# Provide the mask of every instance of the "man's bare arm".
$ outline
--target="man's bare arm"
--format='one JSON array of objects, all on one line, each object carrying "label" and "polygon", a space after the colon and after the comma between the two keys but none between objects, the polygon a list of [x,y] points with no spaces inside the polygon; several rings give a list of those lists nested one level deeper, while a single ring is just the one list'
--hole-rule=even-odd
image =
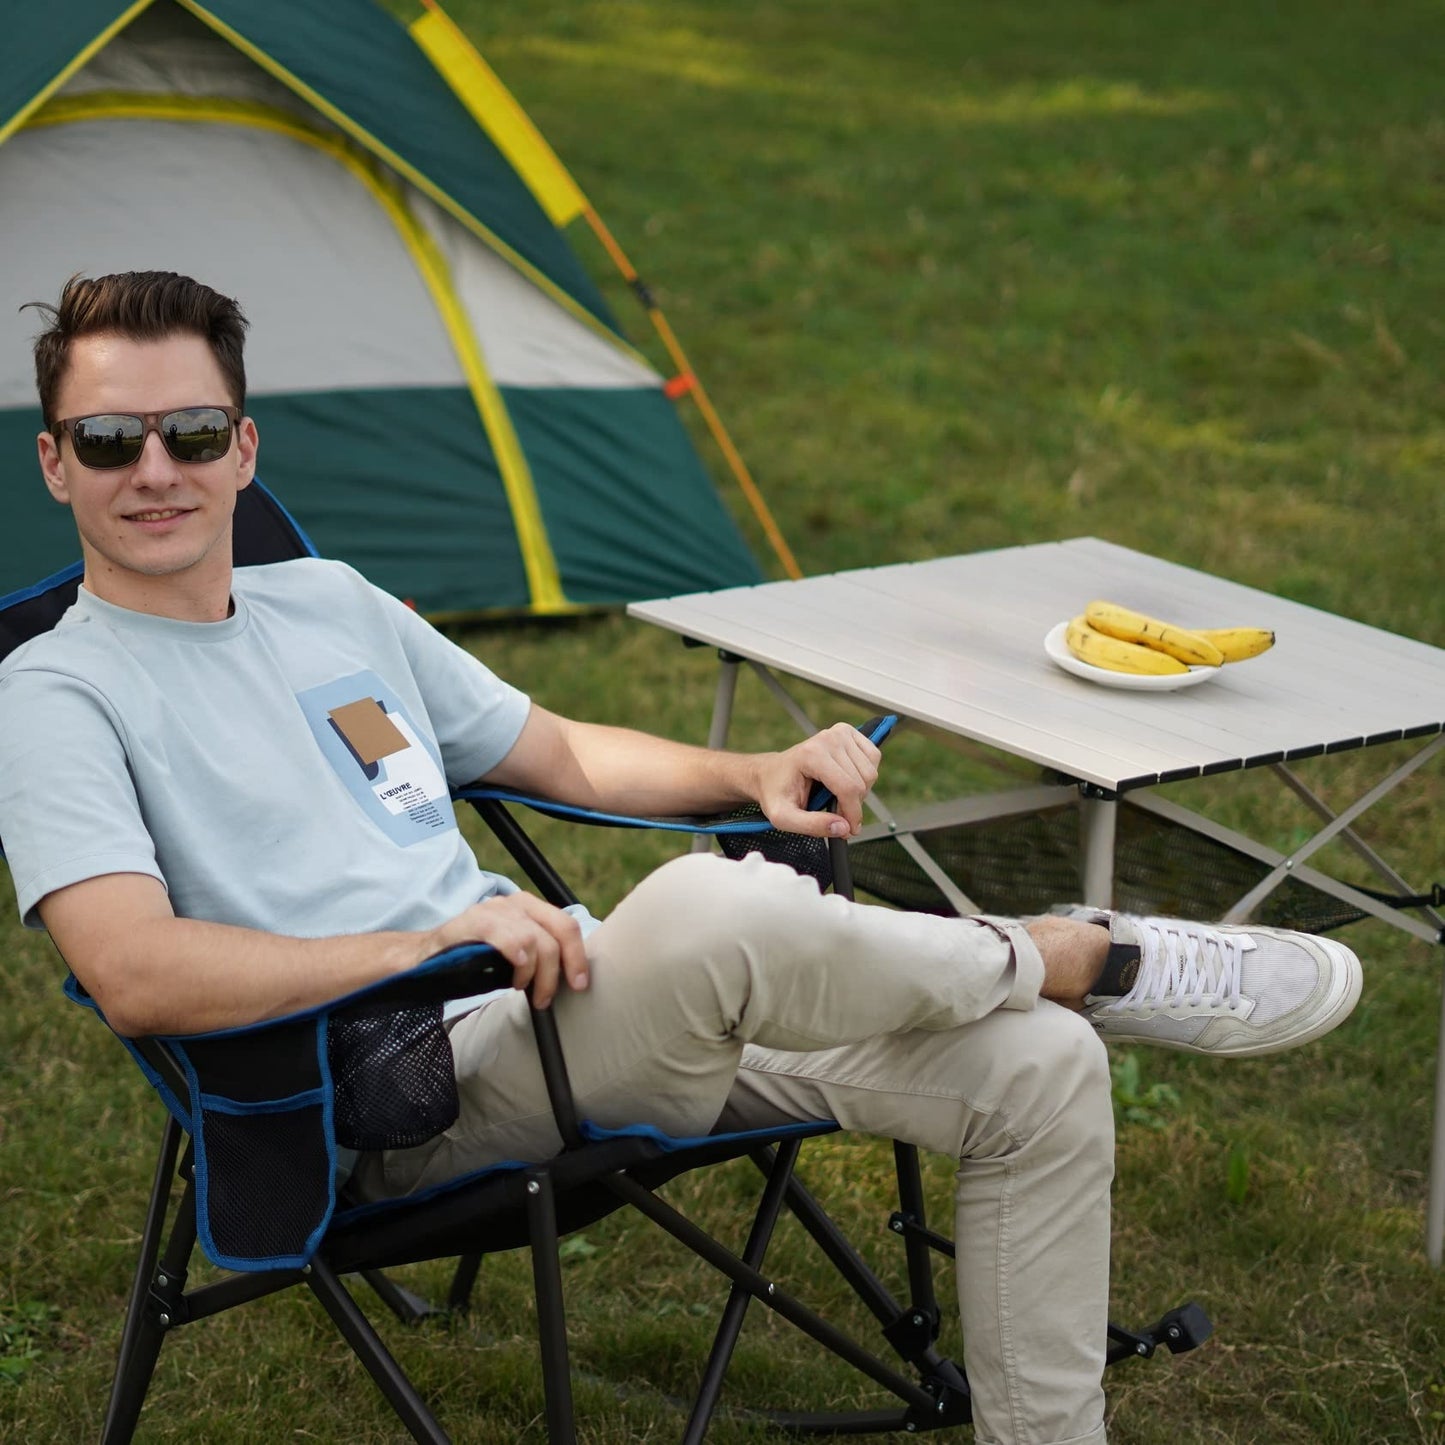
[{"label": "man's bare arm", "polygon": [[[487,781],[538,793],[575,805],[646,816],[692,814],[756,802],[776,826],[804,834],[846,836],[861,826],[862,799],[877,777],[879,750],[854,728],[842,723],[781,752],[742,754],[685,745],[635,731],[569,720],[534,705],[517,743]],[[807,797],[813,782],[821,782],[837,796],[836,812],[806,812]]]},{"label": "man's bare arm", "polygon": [[586,987],[586,959],[577,925],[570,916],[526,893],[486,900],[431,930],[386,932],[305,939],[175,916],[164,886],[148,875],[125,873],[99,876],[54,891],[39,902],[41,917],[67,963],[119,1034],[183,1034],[244,1025],[312,1007],[399,973],[448,948],[468,942],[490,943],[510,961],[516,987],[532,985],[534,1002],[546,1006],[564,975],[572,987]]}]

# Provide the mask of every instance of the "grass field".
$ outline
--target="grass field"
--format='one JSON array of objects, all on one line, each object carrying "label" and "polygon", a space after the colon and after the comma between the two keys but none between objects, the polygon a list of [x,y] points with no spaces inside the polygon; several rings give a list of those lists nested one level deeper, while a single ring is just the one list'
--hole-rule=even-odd
[{"label": "grass field", "polygon": [[[1439,69],[1445,11],[1426,1],[1180,5],[1164,0],[1040,0],[1028,6],[870,0],[457,0],[453,6],[649,277],[808,572],[1091,533],[1444,646],[1445,123]],[[1111,1438],[1127,1445],[1445,1443],[1445,1278],[1423,1259],[1423,1215],[1441,952],[1370,923],[1347,935],[1366,960],[1366,994],[1346,1027],[1302,1053],[1229,1066],[1138,1050],[1121,1061],[1113,1313],[1134,1324],[1191,1295],[1214,1315],[1217,1338],[1196,1354],[1126,1366],[1110,1377]],[[0,1438],[26,1444],[90,1439],[98,1429],[159,1125],[147,1089],[103,1030],[62,1000],[50,947],[18,927],[9,897],[0,906],[7,984],[0,1042]],[[314,1306],[289,1296],[177,1333],[163,1353],[142,1440],[388,1442],[401,1432]],[[566,1259],[586,1440],[602,1445],[673,1438],[681,1427],[666,1397],[684,1389],[709,1333],[714,1287],[635,1225],[613,1221],[589,1231]],[[702,739],[714,675],[709,657],[616,617],[558,626],[497,626],[465,641],[549,707]],[[400,1337],[396,1348],[460,1442],[543,1439],[534,1352],[525,1329],[526,1259],[488,1265],[484,1306],[473,1319]],[[886,1148],[854,1142],[812,1146],[803,1173],[890,1272]],[[1363,830],[1418,881],[1445,877],[1443,770],[1434,765]],[[853,1391],[806,1347],[761,1318],[748,1326],[739,1380],[753,1398],[784,1403]],[[667,846],[543,830],[587,898],[606,908]],[[996,762],[948,755],[904,737],[888,765],[894,793],[925,798]],[[1237,778],[1210,791],[1211,807],[1289,839],[1306,822],[1266,779]],[[736,1228],[746,1172],[671,1191],[705,1219]],[[864,1332],[788,1228],[773,1267]],[[1347,757],[1306,770],[1328,797],[1349,797],[1396,757]],[[771,746],[790,737],[774,707],[744,686],[736,734]],[[949,1168],[936,1160],[929,1178],[938,1218],[948,1218]],[[760,1439],[751,1426],[724,1424],[718,1441]],[[440,1269],[416,1269],[409,1281],[444,1291]]]}]

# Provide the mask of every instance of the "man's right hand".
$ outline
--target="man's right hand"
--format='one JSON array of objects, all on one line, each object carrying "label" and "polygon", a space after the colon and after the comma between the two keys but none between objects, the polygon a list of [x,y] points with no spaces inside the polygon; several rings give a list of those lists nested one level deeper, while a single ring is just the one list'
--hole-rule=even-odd
[{"label": "man's right hand", "polygon": [[580,990],[588,986],[588,962],[579,925],[570,914],[530,894],[520,892],[491,898],[468,908],[430,933],[431,954],[469,943],[482,943],[494,947],[513,967],[513,987],[530,990],[533,1006],[547,1008],[563,982],[570,988]]}]

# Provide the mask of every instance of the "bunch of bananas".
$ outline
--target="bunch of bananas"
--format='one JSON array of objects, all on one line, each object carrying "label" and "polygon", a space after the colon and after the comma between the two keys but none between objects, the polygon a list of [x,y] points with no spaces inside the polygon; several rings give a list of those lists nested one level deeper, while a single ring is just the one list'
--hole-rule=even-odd
[{"label": "bunch of bananas", "polygon": [[1186,673],[1191,666],[1217,666],[1258,656],[1274,644],[1274,632],[1261,628],[1186,629],[1107,601],[1094,601],[1067,625],[1065,640],[1069,651],[1082,661],[1107,670],[1135,674],[1166,675]]}]

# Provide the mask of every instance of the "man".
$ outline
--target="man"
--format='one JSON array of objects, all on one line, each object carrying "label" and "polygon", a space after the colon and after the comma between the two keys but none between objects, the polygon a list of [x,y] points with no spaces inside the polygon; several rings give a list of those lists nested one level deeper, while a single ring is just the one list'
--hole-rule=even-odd
[{"label": "man", "polygon": [[[586,806],[643,814],[695,813],[755,800],[778,828],[850,836],[878,767],[878,751],[851,727],[834,728],[781,753],[730,755],[567,719],[542,709],[341,564],[310,560],[231,572],[234,499],[254,476],[258,431],[244,412],[243,318],[234,302],[183,276],[133,273],[68,283],[36,347],[44,483],[74,514],[86,568],[78,601],[53,632],[19,649],[0,669],[0,823],[26,924],[43,927],[121,1033],[181,1033],[238,1025],[313,1006],[468,940],[494,944],[537,1004],[554,1007],[581,1110],[602,1124],[650,1122],[683,1135],[818,1116],[958,1157],[957,1270],[979,1441],[1101,1442],[1112,1138],[1109,1077],[1099,1034],[1227,1054],[1265,1053],[1316,1038],[1346,1018],[1360,991],[1359,961],[1339,944],[1293,934],[1094,914],[1029,920],[943,919],[849,904],[775,864],[691,854],[646,877],[605,922],[569,916],[478,868],[456,829],[443,787],[480,778]],[[463,1109],[455,1126],[420,1147],[361,1157],[356,1178],[370,1195],[406,1192],[503,1158],[545,1157],[557,1148],[520,991],[472,1008],[449,1026]],[[813,779],[837,795],[834,812],[804,811]]]}]

